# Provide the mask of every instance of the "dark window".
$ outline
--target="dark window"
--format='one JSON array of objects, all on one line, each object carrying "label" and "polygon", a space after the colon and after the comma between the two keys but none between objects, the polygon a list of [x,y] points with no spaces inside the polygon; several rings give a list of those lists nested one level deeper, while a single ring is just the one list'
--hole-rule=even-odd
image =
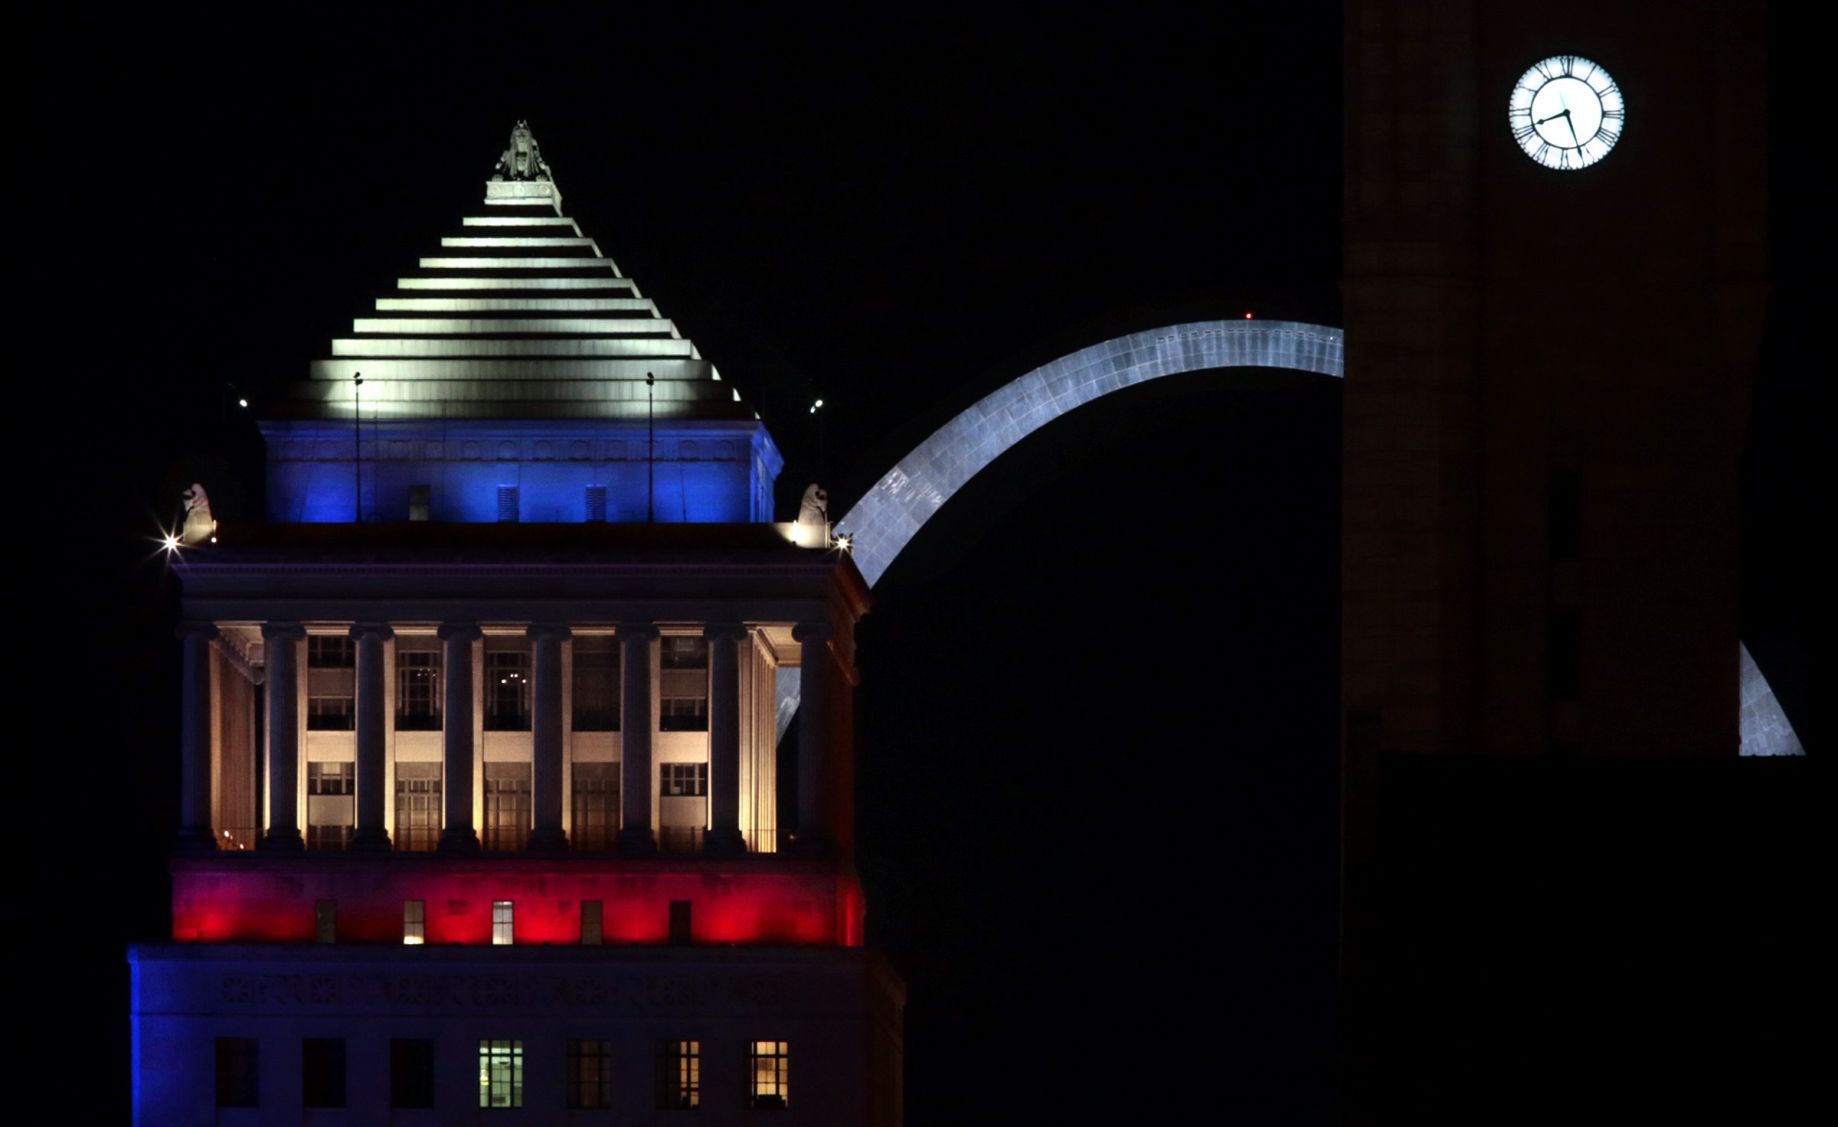
[{"label": "dark window", "polygon": [[312,668],[354,668],[354,641],[347,635],[312,634],[308,638],[308,666]]},{"label": "dark window", "polygon": [[486,654],[486,707],[485,728],[490,730],[525,731],[530,729],[530,696],[531,692],[530,653],[526,650],[489,650]]},{"label": "dark window", "polygon": [[585,506],[586,520],[590,522],[604,522],[607,518],[607,488],[603,485],[590,485],[585,487]]},{"label": "dark window", "polygon": [[600,1040],[570,1040],[567,1044],[568,1086],[568,1107],[575,1109],[602,1109],[611,1107],[611,1074],[612,1042]]},{"label": "dark window", "polygon": [[669,942],[678,945],[688,945],[692,939],[692,902],[684,900],[671,900],[669,904],[668,913]]},{"label": "dark window", "polygon": [[354,794],[354,764],[350,762],[314,762],[308,764],[308,796],[350,796]]},{"label": "dark window", "polygon": [[215,1040],[216,1056],[216,1105],[220,1107],[259,1107],[259,1090],[257,1080],[257,1042],[256,1038],[220,1037]]},{"label": "dark window", "polygon": [[315,903],[315,941],[322,944],[336,943],[336,901],[329,899],[317,899]]},{"label": "dark window", "polygon": [[1549,617],[1548,658],[1548,683],[1550,696],[1556,700],[1575,700],[1579,698],[1580,684],[1580,630],[1577,612],[1574,607],[1557,607],[1552,610]]},{"label": "dark window", "polygon": [[706,731],[708,726],[706,697],[664,697],[660,699],[659,718],[659,731]]},{"label": "dark window", "polygon": [[600,945],[603,940],[603,903],[598,900],[583,900],[581,904],[581,944],[586,945]]},{"label": "dark window", "polygon": [[413,484],[408,487],[408,519],[412,522],[427,522],[430,518],[430,505],[431,495],[430,486],[426,484]]},{"label": "dark window", "polygon": [[531,765],[522,763],[485,763],[485,849],[496,851],[516,851],[525,847],[531,823]]},{"label": "dark window", "polygon": [[440,671],[441,654],[434,650],[397,650],[397,709],[396,726],[398,730],[417,731],[441,730]]},{"label": "dark window", "polygon": [[707,796],[708,768],[707,763],[664,763],[659,766],[660,795],[666,797],[690,797]]},{"label": "dark window", "polygon": [[575,763],[572,770],[572,846],[584,850],[603,850],[612,848],[618,827],[619,789],[618,764]]},{"label": "dark window", "polygon": [[434,1041],[422,1039],[392,1039],[390,1046],[390,1072],[391,1106],[395,1108],[434,1108]]},{"label": "dark window", "polygon": [[517,522],[519,518],[519,502],[518,487],[513,485],[498,485],[497,490],[497,518],[499,522]]},{"label": "dark window", "polygon": [[303,1040],[302,1067],[302,1090],[304,1107],[312,1108],[343,1108],[346,1102],[345,1059],[345,1041],[340,1038],[308,1038]]},{"label": "dark window", "polygon": [[354,729],[354,702],[351,696],[315,696],[309,697],[307,724],[309,730],[347,731]]},{"label": "dark window", "polygon": [[699,1106],[700,1080],[699,1041],[689,1040],[659,1041],[657,1049],[657,1105],[664,1109],[692,1109]]},{"label": "dark window", "polygon": [[480,1040],[479,1045],[479,1108],[518,1108],[523,1106],[523,1048],[521,1040]]},{"label": "dark window", "polygon": [[442,783],[440,763],[397,763],[396,771],[395,849],[405,851],[428,851],[437,847],[441,826]]},{"label": "dark window", "polygon": [[1548,534],[1551,559],[1558,561],[1572,561],[1580,558],[1581,494],[1580,472],[1574,466],[1555,466],[1551,469],[1548,487]]},{"label": "dark window", "polygon": [[692,636],[668,636],[660,639],[660,653],[661,667],[665,669],[706,669],[708,661],[708,647],[705,639]]},{"label": "dark window", "polygon": [[619,726],[620,685],[618,640],[610,636],[576,636],[573,642],[573,663],[572,725],[575,731],[617,731]]},{"label": "dark window", "polygon": [[782,1109],[788,1107],[789,1091],[789,1064],[788,1043],[784,1041],[751,1041],[749,1053],[749,1106],[755,1109]]}]

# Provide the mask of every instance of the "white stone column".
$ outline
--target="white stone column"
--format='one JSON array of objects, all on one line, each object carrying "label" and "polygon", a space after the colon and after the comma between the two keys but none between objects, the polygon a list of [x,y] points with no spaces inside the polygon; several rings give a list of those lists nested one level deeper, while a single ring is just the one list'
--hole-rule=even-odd
[{"label": "white stone column", "polygon": [[557,624],[531,624],[526,633],[533,643],[533,692],[532,727],[533,759],[532,782],[533,826],[527,842],[529,850],[564,850],[569,846],[562,825],[563,725],[562,642],[571,636],[568,626]]},{"label": "white stone column", "polygon": [[386,754],[387,740],[385,643],[394,633],[386,623],[360,622],[349,628],[355,651],[355,741],[356,825],[350,848],[357,851],[388,851],[391,845],[385,824],[386,810]]},{"label": "white stone column", "polygon": [[714,854],[745,853],[745,840],[739,828],[740,711],[739,645],[750,636],[746,626],[736,623],[717,623],[705,627],[704,636],[709,642],[709,744],[710,828],[704,838],[703,852]]},{"label": "white stone column", "polygon": [[443,684],[442,744],[443,748],[443,827],[439,842],[440,853],[479,853],[481,846],[473,824],[474,690],[472,645],[483,635],[476,624],[469,622],[442,623],[437,632],[443,647],[441,669]]},{"label": "white stone column", "polygon": [[259,848],[294,853],[305,849],[298,825],[299,772],[298,643],[307,636],[299,622],[268,622],[263,624],[265,676],[267,744],[266,767],[268,798],[268,824]]},{"label": "white stone column", "polygon": [[657,846],[651,815],[654,784],[652,774],[651,644],[659,637],[656,627],[649,623],[620,624],[622,690],[620,712],[621,779],[621,826],[618,838],[620,851],[631,853],[655,853]]},{"label": "white stone column", "polygon": [[794,626],[793,637],[800,645],[800,687],[797,822],[789,843],[791,852],[803,854],[823,853],[829,849],[828,768],[830,730],[828,708],[830,665],[830,644],[835,634],[829,623],[805,623]]},{"label": "white stone column", "polygon": [[217,847],[210,808],[212,760],[211,731],[211,644],[219,630],[209,622],[185,622],[178,628],[182,644],[181,727],[181,812],[177,846],[184,851],[213,852]]}]

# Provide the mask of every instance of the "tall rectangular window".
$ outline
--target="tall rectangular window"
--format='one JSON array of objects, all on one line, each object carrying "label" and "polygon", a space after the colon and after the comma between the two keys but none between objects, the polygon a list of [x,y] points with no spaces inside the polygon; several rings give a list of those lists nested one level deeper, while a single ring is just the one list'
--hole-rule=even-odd
[{"label": "tall rectangular window", "polygon": [[603,485],[587,485],[585,489],[585,519],[590,522],[604,522],[607,518],[607,488]]},{"label": "tall rectangular window", "polygon": [[399,763],[396,767],[395,848],[402,851],[431,851],[437,846],[441,827],[441,810],[442,796],[441,765],[437,763]]},{"label": "tall rectangular window", "polygon": [[600,945],[603,941],[603,902],[598,900],[583,900],[581,904],[581,944],[586,945]]},{"label": "tall rectangular window", "polygon": [[788,1107],[789,1054],[787,1041],[751,1041],[749,1055],[749,1106],[756,1109],[782,1109]]},{"label": "tall rectangular window", "polygon": [[310,1108],[343,1108],[346,1102],[346,1066],[345,1041],[341,1038],[305,1038],[302,1043],[302,1092],[304,1106]]},{"label": "tall rectangular window", "polygon": [[619,790],[618,765],[605,763],[575,763],[572,772],[572,846],[578,850],[606,850],[613,848],[618,824]]},{"label": "tall rectangular window", "polygon": [[1548,625],[1547,681],[1551,699],[1565,701],[1578,700],[1580,689],[1580,624],[1576,607],[1560,606],[1550,610]]},{"label": "tall rectangular window", "polygon": [[514,941],[514,906],[512,901],[492,901],[492,945],[511,945]]},{"label": "tall rectangular window", "polygon": [[391,1108],[434,1108],[434,1041],[424,1039],[392,1039],[390,1043],[390,1076]]},{"label": "tall rectangular window", "polygon": [[699,1106],[700,1086],[700,1051],[699,1040],[668,1040],[657,1043],[657,1105],[663,1109],[692,1109]]},{"label": "tall rectangular window", "polygon": [[523,1048],[521,1040],[480,1040],[479,1045],[479,1108],[518,1108],[523,1106]]},{"label": "tall rectangular window", "polygon": [[307,766],[307,846],[311,849],[344,849],[349,842],[354,818],[354,791],[355,765],[350,762],[309,762]]},{"label": "tall rectangular window", "polygon": [[431,490],[428,484],[410,484],[408,488],[408,519],[412,522],[425,522],[430,519],[431,501]]},{"label": "tall rectangular window", "polygon": [[518,851],[525,847],[531,824],[531,765],[526,763],[487,762],[484,766],[484,791],[485,807],[484,848],[491,851]]},{"label": "tall rectangular window", "polygon": [[317,899],[315,903],[315,941],[321,944],[331,944],[336,942],[336,901],[329,899]]},{"label": "tall rectangular window", "polygon": [[618,638],[604,635],[577,635],[573,641],[572,727],[576,731],[617,731],[619,726],[620,687]]},{"label": "tall rectangular window", "polygon": [[502,522],[517,522],[519,518],[519,494],[518,487],[514,485],[498,485],[497,490],[497,521]]},{"label": "tall rectangular window", "polygon": [[611,1107],[612,1042],[601,1040],[569,1040],[567,1045],[568,1089],[568,1107],[575,1109],[602,1109]]},{"label": "tall rectangular window", "polygon": [[704,763],[671,763],[659,764],[660,797],[688,797],[707,796],[708,765]]},{"label": "tall rectangular window", "polygon": [[527,649],[488,650],[486,654],[486,705],[485,728],[492,730],[526,731],[530,729],[530,709],[531,689],[530,654]]},{"label": "tall rectangular window", "polygon": [[688,900],[671,900],[668,905],[668,940],[673,945],[686,945],[692,943],[693,929],[693,902]]},{"label": "tall rectangular window", "polygon": [[215,1073],[216,1107],[259,1107],[258,1067],[258,1044],[255,1038],[233,1037],[220,1037],[215,1039],[216,1069]]},{"label": "tall rectangular window", "polygon": [[409,900],[404,902],[403,917],[403,944],[408,945],[422,945],[425,941],[425,902],[421,900]]},{"label": "tall rectangular window", "polygon": [[435,731],[441,729],[440,667],[441,655],[438,650],[408,650],[397,648],[397,705],[396,728],[403,731]]}]

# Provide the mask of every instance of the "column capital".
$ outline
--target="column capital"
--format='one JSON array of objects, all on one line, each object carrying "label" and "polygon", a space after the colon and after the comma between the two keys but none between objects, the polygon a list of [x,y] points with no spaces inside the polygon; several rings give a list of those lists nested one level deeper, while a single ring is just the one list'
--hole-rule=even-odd
[{"label": "column capital", "polygon": [[745,641],[750,636],[750,630],[745,624],[737,622],[717,622],[705,624],[702,637],[710,641],[727,640],[737,642]]},{"label": "column capital", "polygon": [[826,642],[835,639],[835,628],[829,622],[809,622],[795,624],[792,632],[793,640],[802,643],[807,641]]},{"label": "column capital", "polygon": [[656,640],[659,636],[659,630],[654,623],[646,622],[618,623],[617,630],[617,636],[623,639],[633,639]]},{"label": "column capital", "polygon": [[375,637],[386,641],[394,637],[394,630],[388,623],[371,621],[353,623],[349,629],[349,636],[356,641],[369,637]]},{"label": "column capital", "polygon": [[534,641],[551,640],[567,640],[573,635],[569,626],[559,623],[543,622],[529,624],[526,630],[526,636]]},{"label": "column capital", "polygon": [[482,637],[482,631],[476,622],[444,622],[439,625],[436,636],[442,641],[475,641]]},{"label": "column capital", "polygon": [[184,620],[179,623],[175,629],[175,635],[182,639],[193,637],[201,637],[207,641],[214,639],[219,636],[220,631],[216,624],[208,621],[200,620]]},{"label": "column capital", "polygon": [[297,621],[265,621],[261,627],[261,633],[264,640],[304,640],[306,632],[302,624]]}]

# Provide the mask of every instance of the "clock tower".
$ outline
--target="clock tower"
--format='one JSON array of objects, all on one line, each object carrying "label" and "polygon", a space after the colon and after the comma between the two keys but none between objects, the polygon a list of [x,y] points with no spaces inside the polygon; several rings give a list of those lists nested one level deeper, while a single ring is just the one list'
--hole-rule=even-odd
[{"label": "clock tower", "polygon": [[[1704,874],[1729,859],[1703,827],[1741,815],[1755,761],[1739,761],[1739,468],[1766,300],[1765,18],[1755,2],[1668,6],[1580,0],[1503,7],[1447,0],[1352,0],[1345,19],[1343,659],[1348,1000],[1353,1101],[1390,1121],[1421,1120],[1435,1095],[1497,1122],[1505,1092],[1558,1101],[1620,1068],[1714,1075],[1743,1016],[1704,992],[1728,922],[1705,927],[1692,913],[1736,888]],[[1690,973],[1697,1001],[1664,985]]]}]

